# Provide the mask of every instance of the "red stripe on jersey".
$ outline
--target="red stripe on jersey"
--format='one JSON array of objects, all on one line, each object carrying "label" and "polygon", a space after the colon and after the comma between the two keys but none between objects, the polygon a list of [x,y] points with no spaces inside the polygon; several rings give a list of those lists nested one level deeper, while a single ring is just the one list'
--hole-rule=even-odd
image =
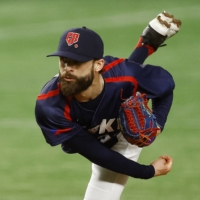
[{"label": "red stripe on jersey", "polygon": [[112,77],[103,79],[106,80],[104,81],[108,83],[109,82],[132,82],[134,86],[134,90],[133,94],[135,94],[137,90],[138,86],[138,82],[137,81],[134,77],[128,76],[123,76],[119,77]]},{"label": "red stripe on jersey", "polygon": [[66,107],[65,105],[64,115],[67,120],[72,121],[72,119],[70,115],[70,107],[69,102],[70,102],[72,98],[70,97],[68,97],[67,100]]},{"label": "red stripe on jersey", "polygon": [[[69,103],[72,98],[70,97],[69,97],[65,100],[67,101],[64,111],[64,115],[67,120],[72,121],[70,114],[70,107]],[[66,128],[64,129],[60,129],[56,131],[55,135],[61,134],[62,133],[67,132],[71,130],[71,128]]]},{"label": "red stripe on jersey", "polygon": [[55,132],[55,135],[58,135],[62,133],[67,132],[71,130],[71,128],[67,128],[65,129],[60,129]]},{"label": "red stripe on jersey", "polygon": [[137,86],[137,81],[134,77],[130,76],[121,76],[117,77],[112,77],[103,79],[106,81],[104,82],[126,82],[124,81],[133,82],[135,86],[136,84]]},{"label": "red stripe on jersey", "polygon": [[103,68],[103,72],[107,71],[118,64],[124,61],[126,59],[122,58],[120,59],[118,59],[110,63]]},{"label": "red stripe on jersey", "polygon": [[55,96],[59,94],[60,90],[60,84],[58,84],[58,88],[55,90],[54,90],[47,92],[49,93],[43,94],[38,95],[37,100],[42,100]]}]

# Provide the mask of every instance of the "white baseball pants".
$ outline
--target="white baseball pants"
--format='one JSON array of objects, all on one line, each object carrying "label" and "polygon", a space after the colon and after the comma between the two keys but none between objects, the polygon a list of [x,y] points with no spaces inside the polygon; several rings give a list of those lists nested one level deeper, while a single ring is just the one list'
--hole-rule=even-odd
[{"label": "white baseball pants", "polygon": [[[85,195],[84,200],[120,200],[120,197],[127,182],[129,176],[117,173],[106,169],[99,166],[95,164],[92,164],[92,174]],[[137,161],[139,156],[142,149],[134,145],[129,144],[124,138],[121,133],[118,136],[118,143],[115,144],[112,148],[113,150],[118,152],[128,158],[132,160]]]}]

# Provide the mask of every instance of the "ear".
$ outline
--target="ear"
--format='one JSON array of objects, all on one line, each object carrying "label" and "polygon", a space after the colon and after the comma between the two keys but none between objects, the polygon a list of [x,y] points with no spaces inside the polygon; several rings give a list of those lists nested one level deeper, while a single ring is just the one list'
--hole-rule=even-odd
[{"label": "ear", "polygon": [[101,71],[104,66],[105,61],[103,60],[105,59],[98,59],[100,60],[96,60],[94,64],[94,71],[98,72]]}]

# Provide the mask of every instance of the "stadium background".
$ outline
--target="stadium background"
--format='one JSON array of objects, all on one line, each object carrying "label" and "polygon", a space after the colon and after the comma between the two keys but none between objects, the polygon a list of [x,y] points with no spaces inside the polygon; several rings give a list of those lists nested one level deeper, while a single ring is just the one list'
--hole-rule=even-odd
[{"label": "stadium background", "polygon": [[59,38],[63,31],[69,28],[83,26],[93,29],[101,35],[105,44],[105,55],[113,55],[119,57],[127,57],[133,49],[142,31],[150,20],[163,10],[170,12],[182,20],[183,24],[180,33],[166,42],[167,46],[159,49],[156,54],[147,59],[146,63],[162,66],[172,73],[176,82],[175,96],[173,104],[165,130],[159,137],[152,146],[144,149],[139,160],[140,163],[148,164],[162,154],[169,154],[174,158],[173,171],[166,176],[154,178],[146,181],[130,178],[121,200],[135,199],[140,200],[146,199],[151,200],[159,199],[166,200],[195,200],[200,199],[200,144],[200,122],[199,118],[200,112],[199,100],[200,72],[200,46],[199,41],[200,21],[200,0],[180,1],[158,1],[108,0],[95,1],[89,0],[56,0],[36,0],[32,1],[20,0],[1,0],[0,13],[1,18],[0,23],[0,72],[1,77],[0,82],[0,156],[0,200],[77,200],[82,199],[90,176],[91,166],[90,162],[78,155],[67,155],[62,152],[59,146],[52,148],[46,144],[42,135],[35,122],[34,113],[35,100],[43,84],[58,72],[58,60],[54,58],[45,58],[46,55],[56,50]]}]

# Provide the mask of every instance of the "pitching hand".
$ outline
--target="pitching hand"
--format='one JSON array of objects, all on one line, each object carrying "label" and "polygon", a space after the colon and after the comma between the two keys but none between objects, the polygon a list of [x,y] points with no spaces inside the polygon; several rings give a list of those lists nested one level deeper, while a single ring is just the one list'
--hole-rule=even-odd
[{"label": "pitching hand", "polygon": [[156,176],[165,175],[169,172],[171,171],[172,165],[172,158],[170,156],[166,155],[165,156],[161,156],[156,160],[151,163],[152,167],[153,166],[155,170],[154,178]]}]

